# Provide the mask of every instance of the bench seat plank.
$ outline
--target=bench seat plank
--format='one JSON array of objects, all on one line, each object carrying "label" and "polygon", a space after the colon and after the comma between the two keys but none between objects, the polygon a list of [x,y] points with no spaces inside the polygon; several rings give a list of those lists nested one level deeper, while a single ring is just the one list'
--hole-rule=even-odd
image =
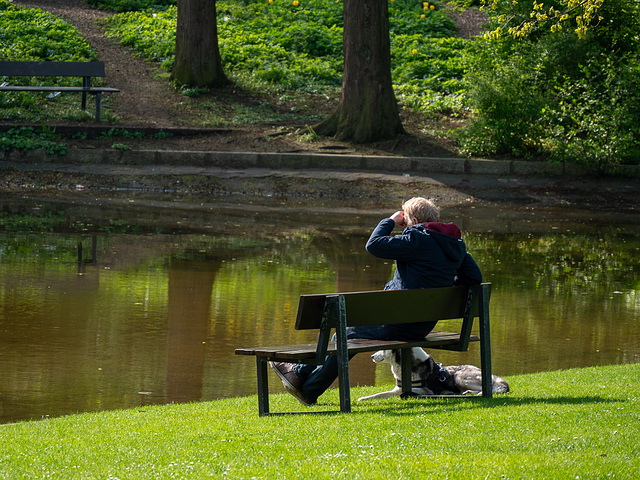
[{"label": "bench seat plank", "polygon": [[78,87],[70,86],[20,86],[7,85],[3,86],[0,86],[0,91],[30,91],[57,92],[55,91],[64,92],[84,92],[89,93],[108,92],[120,92],[119,89],[108,87],[88,87],[76,86]]},{"label": "bench seat plank", "polygon": [[[447,332],[432,332],[424,341],[394,341],[359,339],[352,339],[347,341],[348,351],[353,354],[380,350],[417,347],[434,348],[443,348],[450,346],[458,345],[460,341],[460,334]],[[302,360],[314,360],[318,344],[306,344],[279,346],[263,346],[251,348],[240,348],[235,350],[235,354],[265,357],[271,360],[286,361],[297,363]],[[327,355],[335,355],[337,351],[336,342],[330,342],[327,351]],[[469,341],[481,341],[478,336],[472,335]]]},{"label": "bench seat plank", "polygon": [[0,61],[0,76],[27,76],[31,77],[46,76],[52,76],[95,77],[105,77],[105,71],[104,62],[95,61],[25,61],[6,61]]}]

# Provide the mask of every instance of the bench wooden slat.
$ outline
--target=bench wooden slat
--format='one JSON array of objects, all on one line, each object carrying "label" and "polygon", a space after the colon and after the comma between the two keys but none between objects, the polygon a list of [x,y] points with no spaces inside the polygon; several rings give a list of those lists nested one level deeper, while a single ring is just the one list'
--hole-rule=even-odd
[{"label": "bench wooden slat", "polygon": [[4,86],[0,85],[0,91],[33,91],[54,92],[58,91],[63,92],[85,92],[89,93],[108,92],[119,92],[119,89],[108,87],[85,87],[77,86],[79,87],[67,86],[20,86],[6,85]]},{"label": "bench wooden slat", "polygon": [[69,62],[63,61],[59,62],[51,61],[0,61],[0,76],[55,76],[64,77],[68,76],[79,77],[105,77],[105,72],[104,63],[99,61],[85,62]]},{"label": "bench wooden slat", "polygon": [[[397,290],[339,293],[344,296],[349,326],[361,326],[391,324],[420,321],[424,322],[462,318],[464,312],[465,300],[467,293],[464,288],[447,288],[404,290]],[[301,330],[320,328],[323,310],[326,298],[334,294],[324,294],[322,295],[302,295],[300,299],[295,328]],[[473,305],[472,315],[477,316],[478,307],[477,300]]]}]

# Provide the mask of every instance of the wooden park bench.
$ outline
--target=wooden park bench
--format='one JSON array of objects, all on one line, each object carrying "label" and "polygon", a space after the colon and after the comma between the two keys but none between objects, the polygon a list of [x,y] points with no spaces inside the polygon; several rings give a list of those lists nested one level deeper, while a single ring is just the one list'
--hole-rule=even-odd
[{"label": "wooden park bench", "polygon": [[86,99],[88,93],[96,96],[96,111],[95,115],[96,121],[100,121],[102,92],[120,92],[119,88],[95,87],[91,85],[91,77],[105,77],[104,62],[60,62],[38,61],[0,61],[0,77],[82,77],[82,86],[47,86],[11,85],[6,82],[0,82],[0,91],[63,92],[77,92],[82,94],[81,109],[86,111]]},{"label": "wooden park bench", "polygon": [[[237,355],[255,355],[257,362],[258,404],[260,416],[277,414],[269,412],[268,379],[268,361],[279,361],[320,365],[324,362],[327,355],[338,355],[340,412],[347,413],[351,411],[348,356],[359,353],[390,349],[401,349],[403,396],[411,393],[411,347],[419,347],[467,352],[470,341],[479,341],[481,350],[482,389],[484,398],[492,397],[489,310],[491,283],[484,283],[478,286],[407,290],[398,290],[302,295],[300,299],[295,328],[299,330],[318,330],[318,341],[314,344],[293,345],[269,347],[241,348],[234,350]],[[346,326],[362,326],[432,321],[459,320],[460,331],[456,333],[432,331],[423,341],[390,341],[359,339],[346,340]],[[479,337],[471,334],[474,317],[479,317]],[[336,341],[330,341],[331,329],[335,329]],[[308,413],[338,413],[309,411]]]}]

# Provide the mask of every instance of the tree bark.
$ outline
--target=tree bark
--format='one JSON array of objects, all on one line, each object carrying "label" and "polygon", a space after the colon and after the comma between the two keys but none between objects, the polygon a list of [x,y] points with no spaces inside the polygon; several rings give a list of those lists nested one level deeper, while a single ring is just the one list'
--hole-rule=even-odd
[{"label": "tree bark", "polygon": [[216,1],[212,0],[177,0],[177,16],[175,62],[172,73],[172,78],[177,84],[192,87],[214,87],[226,84],[228,80],[223,71],[218,43]]},{"label": "tree bark", "polygon": [[392,86],[389,29],[389,17],[387,0],[344,0],[343,6],[344,24],[343,42],[344,64],[343,89],[339,106],[328,118],[314,127],[315,132],[321,135],[332,136],[339,140],[348,140],[358,143],[366,143],[378,140],[394,138],[404,132]]}]

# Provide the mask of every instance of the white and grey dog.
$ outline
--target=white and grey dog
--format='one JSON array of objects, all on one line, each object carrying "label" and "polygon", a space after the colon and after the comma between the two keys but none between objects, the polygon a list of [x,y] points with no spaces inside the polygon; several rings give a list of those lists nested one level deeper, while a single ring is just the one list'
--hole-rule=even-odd
[{"label": "white and grey dog", "polygon": [[[482,391],[482,378],[481,369],[472,365],[456,365],[443,367],[434,361],[422,348],[416,347],[411,349],[412,355],[412,396],[433,395],[470,394],[480,395]],[[392,374],[396,380],[396,387],[389,391],[359,398],[358,401],[393,397],[402,394],[401,377],[400,350],[380,350],[371,355],[374,362],[378,363],[386,360],[390,361]],[[492,383],[493,393],[504,393],[509,391],[509,384],[500,377],[492,375]]]}]

